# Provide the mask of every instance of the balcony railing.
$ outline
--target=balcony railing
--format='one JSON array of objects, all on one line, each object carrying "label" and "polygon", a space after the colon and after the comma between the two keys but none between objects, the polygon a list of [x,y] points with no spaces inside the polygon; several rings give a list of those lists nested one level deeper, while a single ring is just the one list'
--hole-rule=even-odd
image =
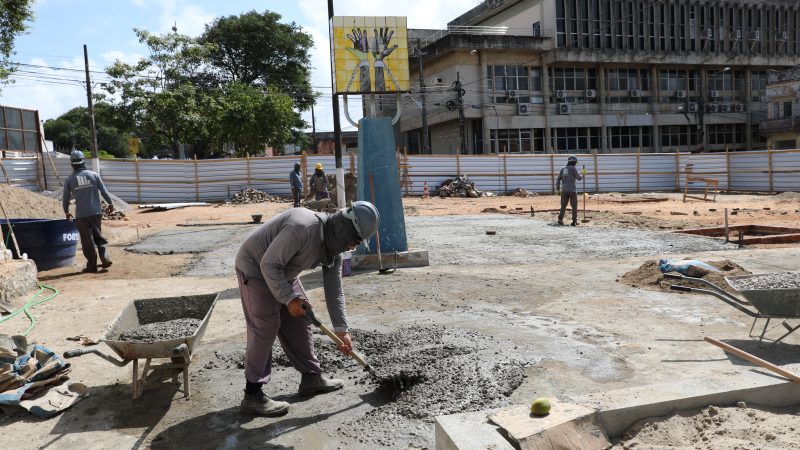
[{"label": "balcony railing", "polygon": [[533,27],[529,28],[515,28],[503,26],[449,26],[444,30],[440,30],[420,40],[419,48],[424,48],[449,35],[500,35],[515,36],[550,37],[551,29],[536,29],[535,32]]},{"label": "balcony railing", "polygon": [[796,131],[800,132],[800,116],[795,116],[793,117],[778,119],[766,120],[759,123],[759,132],[763,133],[766,132],[776,133],[781,132],[787,132]]}]

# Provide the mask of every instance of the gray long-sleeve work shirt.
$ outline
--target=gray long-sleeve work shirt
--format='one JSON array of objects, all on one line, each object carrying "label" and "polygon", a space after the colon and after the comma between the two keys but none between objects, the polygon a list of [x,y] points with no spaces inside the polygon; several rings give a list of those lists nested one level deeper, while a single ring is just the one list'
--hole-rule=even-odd
[{"label": "gray long-sleeve work shirt", "polygon": [[100,200],[101,194],[108,204],[112,204],[111,198],[99,174],[93,171],[86,169],[79,169],[68,176],[64,183],[62,202],[64,213],[68,215],[69,209],[69,203],[71,198],[75,198],[76,210],[75,218],[81,218],[101,214],[102,212]]},{"label": "gray long-sleeve work shirt", "polygon": [[320,191],[323,192],[327,192],[329,184],[327,177],[324,173],[319,176],[316,172],[309,178],[309,189],[314,192]]},{"label": "gray long-sleeve work shirt", "polygon": [[345,333],[348,329],[344,296],[342,287],[341,270],[342,262],[341,255],[336,255],[331,265],[325,265],[324,223],[327,219],[327,214],[314,212],[305,208],[293,208],[274,217],[253,231],[243,243],[237,255],[235,264],[236,268],[250,278],[263,279],[276,299],[283,304],[287,304],[296,297],[302,297],[304,293],[295,291],[291,283],[304,271],[322,265],[323,282],[326,305],[335,331]]},{"label": "gray long-sleeve work shirt", "polygon": [[576,180],[581,181],[583,178],[574,165],[567,165],[560,170],[556,183],[556,189],[565,192],[577,192],[576,184]]},{"label": "gray long-sleeve work shirt", "polygon": [[303,182],[300,175],[300,172],[294,170],[292,171],[291,171],[289,176],[291,188],[294,189],[302,190],[303,188]]}]

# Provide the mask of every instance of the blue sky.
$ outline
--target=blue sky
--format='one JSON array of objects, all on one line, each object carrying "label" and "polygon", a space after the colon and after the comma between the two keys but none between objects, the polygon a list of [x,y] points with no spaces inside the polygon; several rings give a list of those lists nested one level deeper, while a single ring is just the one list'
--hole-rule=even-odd
[{"label": "blue sky", "polygon": [[[85,90],[79,81],[83,79],[83,44],[89,47],[90,70],[101,72],[116,59],[134,63],[147,51],[136,39],[132,29],[141,28],[156,33],[169,32],[174,24],[180,33],[196,36],[216,17],[239,14],[252,10],[262,12],[266,9],[280,13],[286,22],[294,21],[313,37],[316,45],[312,53],[312,85],[323,94],[315,109],[318,130],[332,130],[329,61],[327,37],[327,0],[266,1],[230,0],[37,0],[34,6],[34,19],[26,34],[17,38],[13,60],[23,64],[14,84],[3,86],[0,96],[0,104],[39,110],[41,119],[54,118],[74,107],[86,105]],[[390,15],[407,16],[410,28],[445,28],[447,22],[477,4],[480,0],[377,0],[335,0],[336,15]],[[353,117],[360,117],[360,107],[351,107]],[[93,82],[101,80],[103,73],[93,73]],[[342,129],[353,129],[343,120]],[[306,119],[310,124],[311,118],[308,112]]]}]

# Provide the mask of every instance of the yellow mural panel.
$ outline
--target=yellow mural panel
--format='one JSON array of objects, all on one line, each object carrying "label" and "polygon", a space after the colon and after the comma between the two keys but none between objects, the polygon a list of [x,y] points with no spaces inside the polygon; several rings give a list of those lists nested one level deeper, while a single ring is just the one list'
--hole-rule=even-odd
[{"label": "yellow mural panel", "polygon": [[335,16],[331,22],[332,32],[332,54],[336,94],[354,94],[404,92],[409,91],[408,49],[406,22],[406,17]]}]

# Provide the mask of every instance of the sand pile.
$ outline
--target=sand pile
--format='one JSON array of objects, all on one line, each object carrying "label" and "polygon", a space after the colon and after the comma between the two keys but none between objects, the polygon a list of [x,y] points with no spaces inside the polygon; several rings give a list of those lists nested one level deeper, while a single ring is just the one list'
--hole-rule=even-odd
[{"label": "sand pile", "polygon": [[749,408],[742,403],[741,407],[721,407],[710,406],[701,410],[683,411],[671,416],[645,419],[638,422],[623,434],[622,439],[611,449],[699,449],[732,450],[756,448],[763,449],[800,449],[800,442],[796,439],[800,430],[797,420],[800,407],[794,407],[781,409]]},{"label": "sand pile", "polygon": [[795,202],[800,201],[800,192],[783,192],[783,193],[773,196],[774,199],[782,203],[787,202]]},{"label": "sand pile", "polygon": [[[123,212],[127,211],[131,209],[130,205],[119,197],[114,194],[109,192],[115,211],[119,212]],[[63,187],[57,190],[53,191],[43,191],[39,192],[39,194],[49,198],[52,198],[60,203],[63,195]],[[114,217],[108,217],[104,214],[103,219],[116,220],[118,219]],[[101,198],[101,202],[104,206],[106,204],[105,200]]]},{"label": "sand pile", "polygon": [[[670,285],[675,284],[685,285],[693,287],[705,287],[700,283],[692,283],[673,280],[667,280],[663,279],[663,274],[660,269],[658,260],[651,260],[643,264],[639,267],[626,273],[616,280],[634,287],[670,291]],[[711,282],[731,293],[736,293],[736,290],[729,286],[723,278],[727,276],[748,275],[752,273],[737,264],[729,260],[722,260],[718,261],[707,261],[708,264],[720,270],[720,272],[712,272],[702,278]]]},{"label": "sand pile", "polygon": [[24,218],[37,219],[63,219],[64,215],[60,201],[42,196],[37,193],[5,184],[0,184],[0,198],[6,213],[10,219],[20,219]]}]

